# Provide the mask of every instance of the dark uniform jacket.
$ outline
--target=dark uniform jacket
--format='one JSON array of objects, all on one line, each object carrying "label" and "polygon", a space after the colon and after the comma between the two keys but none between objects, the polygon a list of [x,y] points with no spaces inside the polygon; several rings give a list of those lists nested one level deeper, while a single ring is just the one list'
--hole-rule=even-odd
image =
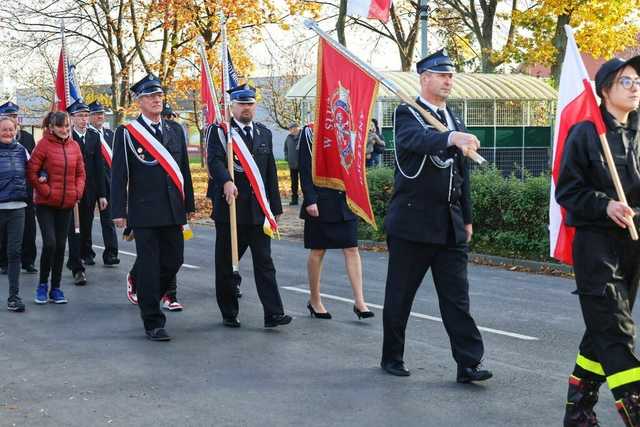
[{"label": "dark uniform jacket", "polygon": [[[591,122],[581,122],[571,127],[566,141],[555,193],[556,201],[567,210],[565,221],[567,225],[575,227],[589,227],[620,228],[607,216],[606,209],[610,200],[618,200],[615,190],[595,127]],[[639,137],[637,130],[639,117],[636,112],[630,113],[627,128],[623,128],[608,111],[602,111],[607,130],[607,138],[628,204],[638,212],[640,211],[640,173],[638,167]],[[636,224],[639,216],[635,216]]]},{"label": "dark uniform jacket", "polygon": [[[181,225],[187,222],[186,213],[196,211],[186,143],[183,132],[163,120],[162,125],[162,143],[179,166],[184,180],[184,201],[179,190],[159,163],[146,164],[141,161],[150,162],[156,160],[127,132],[128,138],[125,138],[125,126],[119,126],[115,131],[112,168],[111,205],[113,218],[127,218],[129,226],[133,228],[155,227]],[[148,127],[140,115],[137,120],[153,135],[153,130]],[[132,147],[128,146],[130,137]]]},{"label": "dark uniform jacket", "polygon": [[[111,169],[101,152],[101,156],[103,160],[104,168],[104,172],[106,187],[107,198],[109,198],[111,182]],[[102,127],[101,131],[104,138],[109,147],[113,150],[114,132],[110,129]]]},{"label": "dark uniform jacket", "polygon": [[[314,186],[312,178],[312,136],[311,129],[306,125],[299,134],[299,160],[301,184],[304,198],[300,214],[300,218],[306,220],[317,220],[323,222],[331,223],[356,220],[357,216],[348,208],[345,192],[336,190]],[[313,204],[318,204],[319,217],[311,217],[307,212],[305,208]]]},{"label": "dark uniform jacket", "polygon": [[101,151],[101,143],[99,134],[93,129],[87,128],[84,139],[84,143],[80,142],[80,136],[74,129],[72,132],[72,137],[79,145],[84,159],[86,179],[85,190],[82,199],[88,203],[94,202],[99,198],[106,197],[106,188],[104,174],[104,168],[103,159]]},{"label": "dark uniform jacket", "polygon": [[[464,243],[466,239],[465,224],[471,224],[472,220],[468,165],[464,157],[456,147],[447,147],[447,142],[450,132],[440,132],[428,125],[424,127],[411,112],[407,104],[400,104],[395,111],[395,146],[400,167],[410,178],[416,174],[424,161],[424,166],[416,179],[409,179],[403,176],[396,164],[394,191],[384,223],[385,230],[389,235],[411,241],[435,244]],[[455,123],[456,130],[466,132],[465,126],[449,109],[448,111]],[[439,160],[453,159],[452,167],[441,168],[435,165]],[[418,99],[418,103],[429,111],[432,111]]]},{"label": "dark uniform jacket", "polygon": [[[207,161],[209,170],[213,178],[213,184],[210,189],[209,195],[213,203],[213,210],[211,218],[218,222],[229,223],[229,208],[224,196],[223,189],[224,184],[231,180],[227,167],[226,143],[221,140],[222,130],[215,125],[210,128],[207,144]],[[253,145],[244,139],[255,161],[262,177],[267,198],[274,216],[281,215],[282,207],[279,192],[276,163],[273,154],[272,135],[270,130],[260,123],[253,122]],[[237,223],[247,225],[260,225],[264,223],[265,217],[252,191],[249,181],[244,173],[236,171],[234,175],[238,194],[236,201]],[[244,132],[239,127],[235,120],[231,120],[232,126],[240,131],[240,135],[244,138]]]}]

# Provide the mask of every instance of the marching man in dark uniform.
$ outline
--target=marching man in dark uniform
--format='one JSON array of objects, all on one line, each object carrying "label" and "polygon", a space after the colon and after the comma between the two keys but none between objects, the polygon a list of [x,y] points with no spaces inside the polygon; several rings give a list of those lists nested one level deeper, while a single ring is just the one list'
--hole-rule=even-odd
[{"label": "marching man in dark uniform", "polygon": [[71,217],[68,235],[69,247],[69,254],[67,266],[73,273],[74,283],[79,286],[86,285],[87,281],[83,262],[90,266],[95,264],[91,252],[91,237],[95,205],[97,200],[101,211],[107,209],[106,189],[105,185],[104,166],[102,158],[100,136],[97,132],[89,127],[89,107],[82,100],[78,100],[67,108],[68,113],[70,114],[73,128],[72,137],[79,145],[84,158],[86,179],[85,190],[81,200],[78,205],[80,226],[79,236],[75,231],[73,214]]},{"label": "marching man in dark uniform", "polygon": [[170,280],[177,274],[183,262],[184,246],[182,227],[196,210],[186,144],[183,132],[179,132],[161,119],[164,93],[160,81],[151,74],[131,87],[141,113],[136,120],[119,127],[115,133],[112,168],[112,214],[117,227],[131,227],[135,237],[139,274],[136,281],[137,299],[147,337],[154,341],[167,341],[171,338],[164,328],[166,319],[160,308],[160,301]]},{"label": "marching man in dark uniform", "polygon": [[427,271],[431,268],[444,325],[450,339],[453,356],[458,366],[457,381],[464,383],[489,379],[493,374],[480,366],[484,351],[482,339],[475,323],[469,312],[469,298],[467,274],[467,245],[472,236],[472,224],[468,169],[464,155],[479,148],[479,140],[473,135],[467,132],[463,124],[445,104],[453,85],[454,66],[445,51],[441,50],[417,62],[417,71],[420,76],[421,92],[416,101],[445,125],[451,131],[441,133],[426,123],[417,111],[405,104],[398,106],[395,113],[395,136],[397,155],[394,192],[384,224],[388,237],[389,259],[383,316],[384,339],[381,366],[388,373],[399,376],[407,376],[411,374],[404,364],[405,330],[415,295]]},{"label": "marching man in dark uniform", "polygon": [[[22,245],[21,262],[23,270],[28,273],[36,273],[39,271],[35,267],[35,261],[37,253],[36,242],[36,226],[35,211],[33,203],[33,189],[27,181],[27,192],[29,196],[25,210],[25,221]],[[16,139],[27,151],[30,155],[35,147],[35,141],[33,136],[28,132],[20,127]],[[11,117],[18,123],[19,106],[10,101],[0,105],[0,116],[5,115]],[[0,240],[0,270],[5,275],[8,264],[6,250],[6,236]]]},{"label": "marching man in dark uniform", "polygon": [[615,399],[617,408],[626,426],[640,426],[640,360],[635,350],[635,328],[632,312],[640,280],[640,242],[631,240],[626,224],[635,216],[635,225],[640,207],[640,143],[638,107],[640,103],[640,55],[626,61],[615,58],[603,64],[595,76],[596,91],[602,100],[601,110],[606,128],[606,135],[628,204],[619,202],[596,129],[592,122],[586,121],[577,124],[571,128],[567,137],[555,193],[556,201],[566,209],[565,223],[576,230],[572,248],[577,292],[586,328],[581,342],[574,369],[569,381],[564,427],[599,426],[593,407],[597,404],[600,385],[606,380]]},{"label": "marching man in dark uniform", "polygon": [[[237,162],[233,181],[227,169],[226,141],[220,128],[213,127],[209,133],[207,149],[208,155],[208,166],[213,178],[212,200],[213,204],[212,218],[216,225],[215,267],[216,273],[216,297],[222,314],[224,326],[239,327],[240,323],[237,318],[239,310],[237,288],[232,270],[230,221],[228,204],[235,198],[237,213],[238,244],[239,258],[243,255],[247,248],[251,249],[256,287],[264,309],[264,327],[274,327],[290,323],[292,319],[284,311],[276,280],[276,273],[271,256],[271,240],[262,230],[265,218],[246,175]],[[253,121],[256,109],[255,90],[247,85],[241,85],[229,90],[232,106],[231,126],[238,131],[254,159],[262,178],[272,213],[278,218],[282,212],[275,161],[273,153],[272,134],[264,125]]]},{"label": "marching man in dark uniform", "polygon": [[[114,134],[111,129],[104,127],[105,119],[105,109],[103,105],[96,101],[89,104],[90,116],[90,128],[99,134],[101,147],[101,156],[103,161],[107,204],[110,202],[111,172],[112,154]],[[103,254],[103,262],[105,266],[114,266],[119,264],[118,253],[118,245],[117,236],[111,214],[111,207],[107,205],[107,209],[100,209],[100,218],[103,240],[105,248]],[[92,244],[91,235],[89,235],[88,250],[90,258],[95,258],[95,253],[92,248]],[[93,214],[95,202],[88,207]]]}]

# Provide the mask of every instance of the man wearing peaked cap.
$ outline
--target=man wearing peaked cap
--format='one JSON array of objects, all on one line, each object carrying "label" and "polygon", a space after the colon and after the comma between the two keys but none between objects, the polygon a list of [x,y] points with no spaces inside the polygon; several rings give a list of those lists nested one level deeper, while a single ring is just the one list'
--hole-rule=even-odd
[{"label": "man wearing peaked cap", "polygon": [[381,367],[391,375],[407,376],[411,373],[404,365],[405,332],[415,294],[430,268],[439,301],[443,322],[450,339],[453,357],[457,365],[456,381],[464,383],[489,379],[493,374],[480,366],[484,351],[482,338],[469,310],[469,286],[467,277],[468,247],[473,231],[468,166],[463,153],[480,147],[477,138],[468,132],[462,122],[445,103],[453,87],[454,67],[444,48],[428,56],[417,63],[421,92],[415,101],[430,113],[449,130],[442,132],[427,124],[416,110],[406,104],[399,105],[395,112],[394,124],[397,160],[393,194],[384,223],[389,251],[383,320],[384,335]]},{"label": "man wearing peaked cap", "polygon": [[[110,153],[113,147],[113,131],[104,126],[105,120],[105,109],[103,105],[97,101],[94,101],[88,105],[89,109],[89,114],[90,128],[96,131],[100,137],[101,151],[101,156],[103,161],[106,193],[106,197],[108,205],[106,209],[100,210],[100,219],[102,235],[105,248],[102,255],[104,265],[109,267],[119,264],[118,253],[118,244],[116,231],[112,220],[110,203],[111,167],[112,156]],[[96,256],[92,248],[92,242],[90,237],[88,244],[89,255],[92,259]]]},{"label": "man wearing peaked cap", "polygon": [[[234,177],[227,170],[227,157],[224,130],[220,127],[213,126],[208,133],[207,149],[209,170],[213,178],[213,187],[210,194],[213,204],[212,218],[216,225],[215,260],[215,280],[216,296],[223,320],[223,325],[234,328],[241,327],[238,318],[239,309],[237,289],[238,278],[232,269],[229,203],[235,198],[237,213],[238,247],[240,258],[249,247],[252,255],[255,282],[259,297],[263,307],[265,327],[276,327],[290,323],[292,318],[285,314],[276,279],[276,272],[271,255],[271,239],[264,231],[265,216],[244,170],[236,163]],[[245,83],[233,88],[228,91],[231,101],[231,127],[237,131],[253,158],[264,184],[265,194],[273,214],[277,219],[283,212],[279,193],[277,171],[273,152],[272,135],[269,129],[262,124],[254,121],[256,108],[256,90]]]},{"label": "man wearing peaked cap", "polygon": [[132,93],[134,98],[137,99],[141,97],[156,94],[165,94],[160,81],[155,75],[150,73],[145,77],[130,87]]},{"label": "man wearing peaked cap", "polygon": [[80,225],[80,234],[75,234],[74,219],[72,215],[68,233],[69,249],[69,255],[66,266],[72,271],[75,285],[82,286],[87,284],[86,270],[83,264],[94,265],[91,235],[95,206],[97,202],[101,211],[108,209],[104,165],[101,150],[100,134],[95,130],[90,128],[89,123],[90,108],[82,99],[78,99],[67,108],[71,118],[72,128],[72,137],[80,147],[83,156],[86,178],[86,183],[84,193],[78,205]]},{"label": "man wearing peaked cap", "polygon": [[248,84],[243,84],[236,87],[229,89],[227,92],[230,96],[231,101],[235,103],[242,104],[256,104],[256,90]]},{"label": "man wearing peaked cap", "polygon": [[445,49],[444,48],[424,58],[416,63],[417,73],[421,75],[423,72],[428,71],[431,73],[455,73],[455,68]]},{"label": "man wearing peaked cap", "polygon": [[161,298],[166,294],[168,285],[178,272],[183,262],[184,245],[182,227],[195,211],[195,206],[185,134],[161,118],[164,92],[160,81],[153,74],[149,74],[130,88],[141,113],[136,120],[118,127],[115,133],[113,154],[111,194],[112,198],[112,213],[116,226],[120,228],[128,226],[132,229],[136,245],[138,275],[136,279],[137,300],[147,338],[153,341],[167,341],[171,339],[165,328],[166,317],[160,309]]},{"label": "man wearing peaked cap", "polygon": [[163,109],[162,114],[161,112],[162,117],[168,120],[172,120],[177,117],[170,104],[169,103],[165,103]]},{"label": "man wearing peaked cap", "polygon": [[19,106],[16,104],[10,101],[9,101],[1,105],[0,106],[0,115],[17,115],[19,111]]},{"label": "man wearing peaked cap", "polygon": [[[33,189],[27,181],[27,192],[29,196],[25,210],[25,225],[23,235],[21,258],[22,268],[28,273],[35,273],[38,271],[35,267],[35,260],[37,255],[36,240],[36,225],[35,210],[33,204]],[[23,129],[19,125],[16,140],[31,154],[35,146],[35,141],[32,134]],[[0,106],[0,116],[9,116],[18,121],[19,105],[9,101]],[[6,249],[6,235],[0,238],[0,272],[6,275],[8,263]]]}]

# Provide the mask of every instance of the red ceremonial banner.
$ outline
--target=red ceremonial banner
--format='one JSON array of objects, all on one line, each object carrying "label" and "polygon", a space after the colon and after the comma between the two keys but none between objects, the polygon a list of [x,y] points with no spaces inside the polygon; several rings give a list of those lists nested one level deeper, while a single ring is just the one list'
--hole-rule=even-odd
[{"label": "red ceremonial banner", "polygon": [[345,191],[348,205],[353,212],[375,228],[376,224],[369,198],[365,165],[365,151],[371,115],[378,91],[378,82],[359,67],[321,38],[318,50],[318,62],[316,96],[316,116],[314,130],[312,170],[314,184],[322,187]]}]

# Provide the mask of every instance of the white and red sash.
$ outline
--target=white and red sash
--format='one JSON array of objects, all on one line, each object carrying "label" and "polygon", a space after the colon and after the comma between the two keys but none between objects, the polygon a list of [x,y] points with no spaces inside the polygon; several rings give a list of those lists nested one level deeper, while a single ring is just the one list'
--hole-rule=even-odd
[{"label": "white and red sash", "polygon": [[168,151],[156,137],[152,134],[138,121],[132,121],[125,125],[125,127],[138,143],[158,161],[161,166],[179,190],[184,201],[185,198],[184,187],[184,179],[181,171],[175,160]]},{"label": "white and red sash", "polygon": [[112,166],[112,159],[113,155],[111,147],[108,144],[104,137],[103,132],[92,126],[89,126],[93,129],[98,133],[100,138],[101,144],[101,152],[103,157],[109,168],[113,167]]},{"label": "white and red sash", "polygon": [[265,221],[263,225],[263,230],[268,236],[272,237],[278,233],[278,225],[270,207],[263,180],[257,165],[252,155],[241,136],[235,128],[231,128],[231,133],[233,145],[233,150],[238,159],[251,186],[260,207],[265,217]]}]

